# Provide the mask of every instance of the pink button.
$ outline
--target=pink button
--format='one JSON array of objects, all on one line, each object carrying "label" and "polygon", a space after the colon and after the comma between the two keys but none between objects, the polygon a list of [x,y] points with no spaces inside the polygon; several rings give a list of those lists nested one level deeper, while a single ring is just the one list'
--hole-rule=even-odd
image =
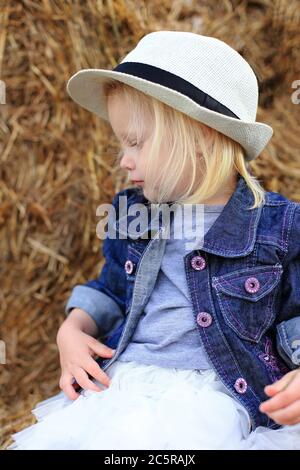
[{"label": "pink button", "polygon": [[201,256],[194,256],[191,260],[191,265],[194,270],[202,270],[206,267],[206,263],[204,258]]},{"label": "pink button", "polygon": [[257,278],[255,277],[249,277],[245,282],[245,290],[250,293],[255,293],[259,290],[260,286],[260,284]]},{"label": "pink button", "polygon": [[197,314],[197,322],[200,326],[205,327],[207,327],[211,325],[212,321],[212,316],[207,312],[201,312]]},{"label": "pink button", "polygon": [[246,392],[248,386],[246,380],[243,378],[241,377],[237,379],[234,385],[235,388],[238,393],[242,394]]},{"label": "pink button", "polygon": [[133,262],[131,260],[127,260],[125,263],[125,270],[127,274],[131,274],[133,272],[134,266]]}]

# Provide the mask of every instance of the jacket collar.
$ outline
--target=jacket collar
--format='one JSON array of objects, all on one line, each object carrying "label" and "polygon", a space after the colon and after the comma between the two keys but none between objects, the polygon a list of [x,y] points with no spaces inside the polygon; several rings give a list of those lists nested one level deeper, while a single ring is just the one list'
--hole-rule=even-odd
[{"label": "jacket collar", "polygon": [[[248,254],[253,250],[256,239],[257,229],[263,206],[249,210],[254,201],[253,195],[244,178],[239,174],[235,190],[224,207],[221,213],[205,235],[201,250],[225,257],[235,257],[244,256]],[[156,233],[163,224],[162,210],[157,212],[158,216],[151,214],[148,206],[147,211],[147,220],[142,225],[138,238],[143,238],[143,235],[147,233],[148,240],[153,234],[153,227],[157,227]],[[130,228],[130,223],[138,216],[134,215],[125,215],[118,220],[115,225],[120,233],[129,238],[136,239],[135,230]],[[144,196],[139,187],[134,189],[128,199],[128,207],[133,203],[141,203],[149,206],[149,202]]]},{"label": "jacket collar", "polygon": [[257,235],[257,230],[262,211],[262,206],[254,209],[248,209],[254,204],[254,197],[244,178],[240,175],[235,189],[220,215],[216,220],[204,237],[204,242],[202,250],[225,257],[236,257],[248,255],[254,248]]}]

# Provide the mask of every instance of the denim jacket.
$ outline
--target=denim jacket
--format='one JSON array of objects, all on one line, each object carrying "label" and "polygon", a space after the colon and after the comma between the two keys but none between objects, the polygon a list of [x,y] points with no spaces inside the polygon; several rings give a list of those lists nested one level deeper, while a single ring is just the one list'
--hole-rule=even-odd
[{"label": "denim jacket", "polygon": [[[207,354],[215,371],[232,396],[242,403],[249,413],[253,431],[259,425],[275,429],[281,426],[259,410],[260,403],[268,398],[264,391],[264,386],[277,380],[300,365],[300,205],[275,192],[266,192],[266,200],[262,207],[247,210],[253,203],[253,196],[243,177],[239,175],[236,188],[219,216],[204,237],[202,248],[188,252],[184,257],[184,267],[192,305],[194,320]],[[145,306],[154,287],[164,252],[166,238],[160,237],[165,228],[159,214],[157,230],[153,231],[150,217],[149,224],[136,238],[130,230],[131,215],[127,215],[128,224],[125,231],[118,216],[118,202],[121,195],[127,196],[128,207],[133,203],[149,204],[139,188],[131,187],[117,193],[113,200],[117,216],[115,238],[108,237],[103,240],[104,264],[97,279],[75,286],[66,305],[66,315],[75,307],[82,308],[97,322],[103,343],[117,350],[111,359],[98,358],[98,362],[104,371],[116,360],[129,343]]]}]

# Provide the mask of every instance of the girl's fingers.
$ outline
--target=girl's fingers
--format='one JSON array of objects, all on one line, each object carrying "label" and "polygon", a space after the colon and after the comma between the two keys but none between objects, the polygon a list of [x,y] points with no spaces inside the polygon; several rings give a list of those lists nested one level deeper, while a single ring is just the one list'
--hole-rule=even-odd
[{"label": "girl's fingers", "polygon": [[288,372],[288,373],[284,375],[281,379],[277,381],[272,384],[266,386],[265,388],[265,392],[269,394],[273,394],[284,390],[294,379],[295,378],[300,376],[300,370],[296,368],[296,370]]},{"label": "girl's fingers", "polygon": [[284,408],[274,412],[268,414],[272,419],[280,424],[289,425],[300,423],[300,400],[297,400],[290,405]]},{"label": "girl's fingers", "polygon": [[72,400],[74,400],[79,397],[79,394],[75,391],[73,386],[72,385],[73,379],[73,375],[70,373],[66,372],[62,374],[62,375],[59,382],[59,386],[66,395]]},{"label": "girl's fingers", "polygon": [[84,370],[86,370],[92,377],[96,379],[101,383],[102,383],[108,387],[110,384],[110,379],[107,374],[103,371],[94,359],[90,358],[89,358],[84,365]]},{"label": "girl's fingers", "polygon": [[286,407],[294,402],[300,398],[300,375],[297,371],[293,371],[288,373],[281,379],[275,383],[264,388],[267,394],[272,395],[272,397],[261,404],[259,408],[262,412],[270,413]]},{"label": "girl's fingers", "polygon": [[99,392],[103,390],[89,379],[87,373],[81,368],[77,367],[74,371],[74,376],[77,382],[83,389],[87,390],[91,390]]},{"label": "girl's fingers", "polygon": [[107,358],[111,358],[115,352],[115,350],[98,341],[96,338],[90,337],[89,336],[88,345],[98,356]]}]

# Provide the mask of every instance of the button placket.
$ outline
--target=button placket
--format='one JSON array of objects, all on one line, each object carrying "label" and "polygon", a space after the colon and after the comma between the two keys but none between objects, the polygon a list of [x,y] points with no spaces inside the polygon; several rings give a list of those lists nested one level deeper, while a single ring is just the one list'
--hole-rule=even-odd
[{"label": "button placket", "polygon": [[[213,320],[211,314],[207,312],[199,312],[196,317],[197,324],[202,327],[206,328],[206,327],[210,326]],[[204,257],[200,255],[196,255],[191,258],[190,262],[191,268],[197,271],[200,271],[206,268],[206,262]]]}]

